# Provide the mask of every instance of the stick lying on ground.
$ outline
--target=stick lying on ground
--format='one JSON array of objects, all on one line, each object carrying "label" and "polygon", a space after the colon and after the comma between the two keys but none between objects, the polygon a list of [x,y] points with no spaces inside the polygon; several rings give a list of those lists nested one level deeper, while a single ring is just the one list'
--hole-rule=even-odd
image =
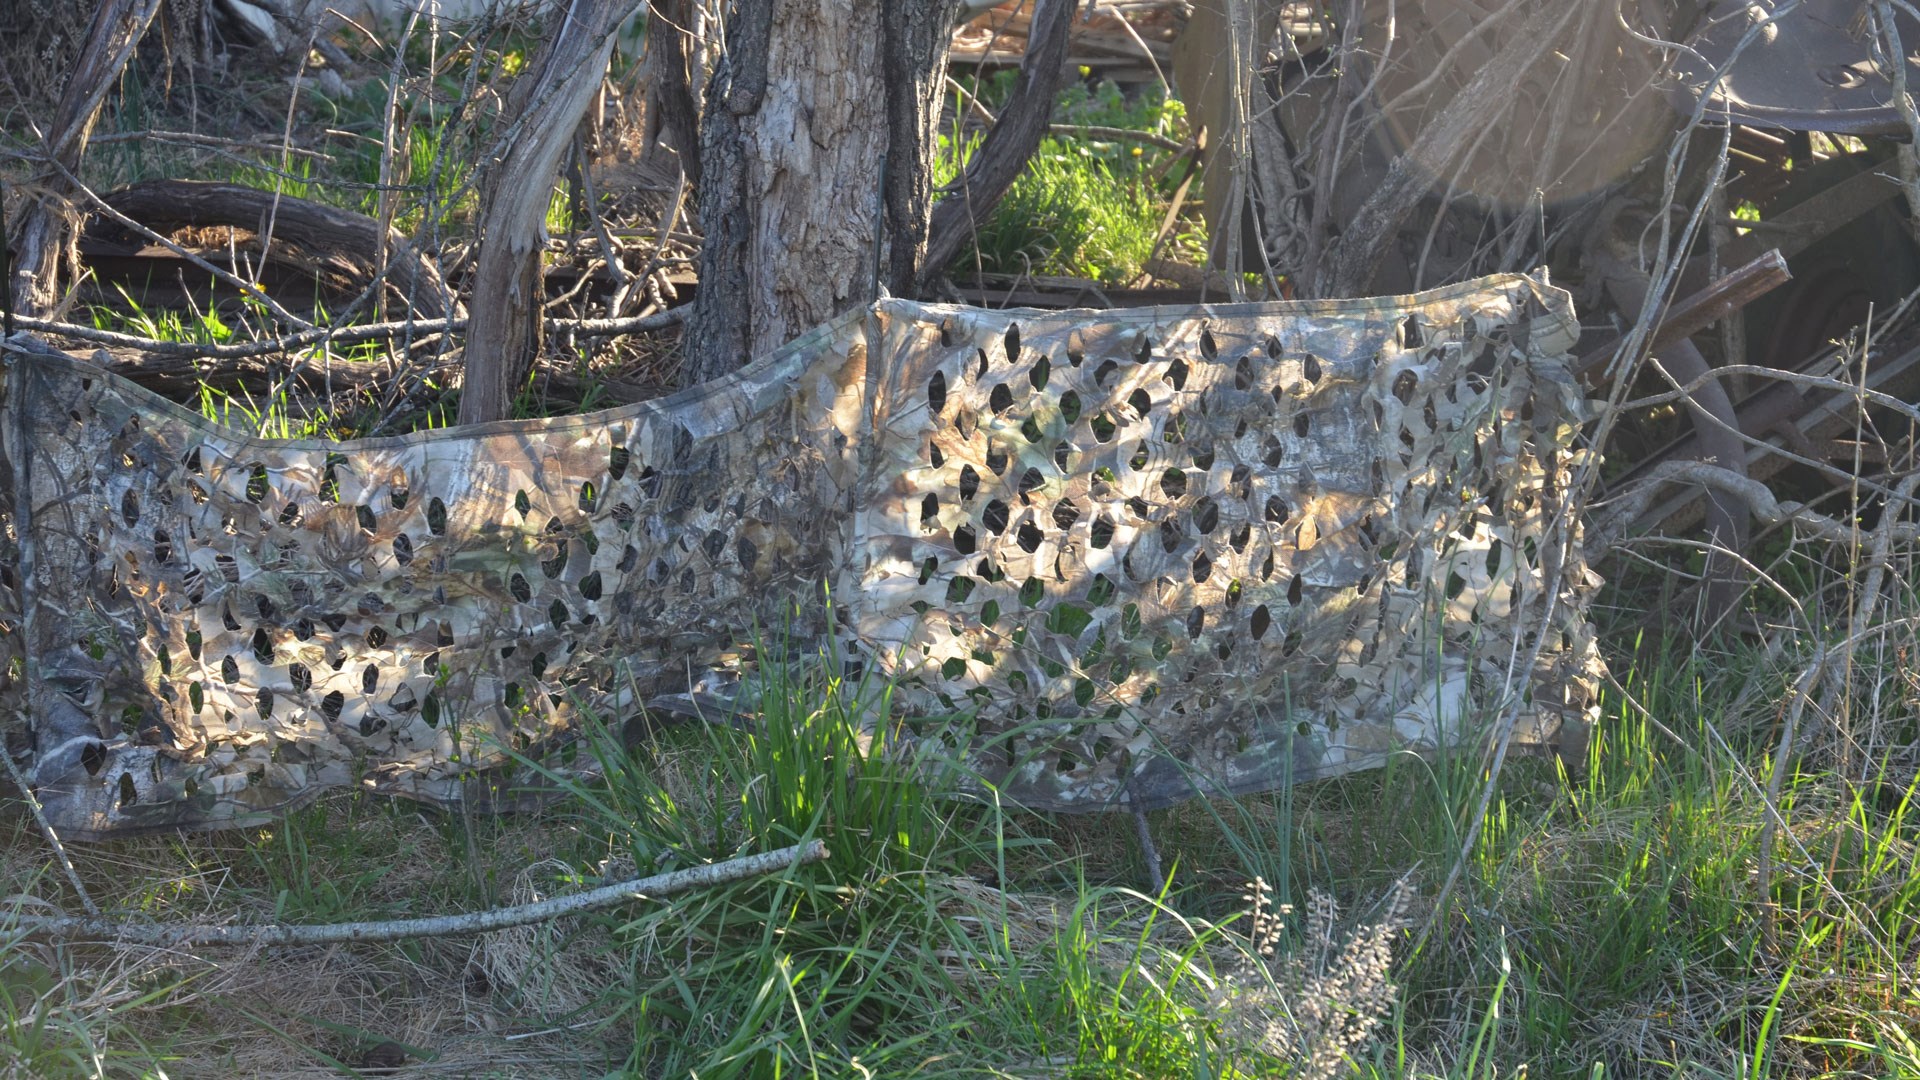
[{"label": "stick lying on ground", "polygon": [[398,920],[311,925],[268,923],[217,925],[139,922],[89,917],[18,918],[8,929],[15,933],[54,939],[100,939],[162,947],[217,945],[304,945],[384,941],[488,932],[606,908],[630,899],[655,899],[696,888],[712,887],[826,859],[828,853],[824,842],[815,840],[773,851],[631,880],[580,893],[517,906],[461,914]]}]

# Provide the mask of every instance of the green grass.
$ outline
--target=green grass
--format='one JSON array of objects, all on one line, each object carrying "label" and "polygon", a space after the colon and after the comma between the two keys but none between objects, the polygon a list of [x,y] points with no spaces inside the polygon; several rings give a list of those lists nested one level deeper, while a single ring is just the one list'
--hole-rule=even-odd
[{"label": "green grass", "polygon": [[[601,776],[540,815],[444,814],[349,793],[247,834],[127,841],[76,849],[82,879],[105,908],[143,918],[341,920],[472,910],[819,838],[833,858],[764,879],[499,936],[307,952],[156,954],[99,943],[53,948],[20,937],[14,918],[77,905],[22,812],[7,810],[0,860],[0,1077],[272,1075],[300,1068],[352,1069],[379,1042],[403,1044],[427,1072],[458,1075],[1288,1077],[1352,1074],[1368,1077],[1920,1077],[1920,824],[1912,750],[1920,707],[1905,638],[1840,685],[1861,752],[1831,733],[1805,743],[1773,802],[1765,794],[1785,689],[1816,639],[1844,634],[1845,614],[1815,612],[1814,623],[1766,650],[1745,645],[1702,659],[1614,634],[1615,671],[1636,705],[1617,692],[1583,762],[1509,762],[1449,907],[1433,907],[1487,779],[1474,753],[1395,758],[1385,769],[1228,802],[1187,804],[1150,817],[1171,878],[1148,883],[1129,819],[1022,815],[964,789],[965,770],[898,723],[884,683],[843,677],[836,656],[764,663],[749,705],[756,722],[661,729],[629,744],[610,728],[592,736]],[[1069,134],[1051,138],[979,234],[981,268],[1124,282],[1137,274],[1180,173],[1155,177],[1167,151]],[[468,161],[484,126],[430,111],[411,116],[395,174],[403,229],[469,212]],[[328,107],[330,124],[354,133],[329,166],[235,172],[250,182],[370,211],[385,90],[377,85]],[[149,313],[129,296],[94,322],[166,340],[221,342],[246,334],[249,308]],[[1084,85],[1063,96],[1058,122],[1181,134],[1177,107]],[[205,387],[200,410],[237,429],[283,437],[338,432],[282,393],[267,401]],[[1773,574],[1808,603],[1833,599],[1849,568],[1832,558],[1799,560]],[[458,89],[470,63],[510,68],[519,54],[504,48],[446,62],[429,82]],[[121,170],[155,169],[138,142],[113,144]],[[1609,603],[1661,607],[1617,583]],[[1413,888],[1404,913],[1390,900],[1402,878]],[[1903,596],[1888,625],[1920,608]],[[530,384],[519,408],[542,410]]]},{"label": "green grass", "polygon": [[[1137,278],[1153,249],[1169,200],[1185,171],[1171,168],[1173,152],[1137,142],[1064,134],[1045,137],[1024,170],[979,227],[970,247],[955,260],[956,271],[1081,277],[1112,286]],[[1058,98],[1054,115],[1055,124],[1130,129],[1176,139],[1185,134],[1184,112],[1179,102],[1150,89],[1128,99],[1112,82],[1071,84]],[[943,132],[935,169],[935,184],[950,185],[979,146],[979,136]],[[997,109],[1010,91],[1012,72],[970,86],[987,107]],[[1190,256],[1202,248],[1191,224],[1184,224],[1163,246],[1161,257]],[[965,115],[964,101],[955,113]]]},{"label": "green grass", "polygon": [[[708,726],[680,747],[696,776],[601,745],[605,795],[583,797],[593,824],[608,831],[608,845],[641,865],[667,865],[818,838],[828,843],[831,859],[775,880],[704,893],[681,910],[648,910],[613,927],[616,939],[688,959],[668,968],[636,963],[617,1008],[634,1031],[629,1069],[644,1075],[757,1076],[843,1076],[860,1067],[893,1073],[933,1062],[934,1072],[967,1073],[966,1043],[981,1036],[975,1008],[1012,1009],[997,1039],[1014,1044],[1042,1040],[1027,1052],[1050,1057],[1057,1025],[1041,1019],[1071,1006],[1073,995],[1052,992],[1006,1000],[988,990],[1030,962],[990,930],[1007,915],[993,911],[993,893],[959,884],[965,866],[1004,863],[1011,846],[979,804],[956,796],[953,762],[899,745],[907,734],[892,725],[886,685],[839,678],[832,657],[801,663],[767,662],[758,698],[760,731]],[[1085,991],[1092,897],[1058,932],[1056,976]]]},{"label": "green grass", "polygon": [[0,1029],[6,1032],[0,1040],[0,1074],[53,1078],[96,1076],[110,1054],[99,1030],[98,1017],[116,1006],[109,995],[97,995],[60,965],[60,958],[37,953],[10,937],[0,937]]},{"label": "green grass", "polygon": [[[575,1059],[634,1076],[1316,1076],[1346,1048],[1357,1074],[1372,1077],[1914,1075],[1917,842],[1912,776],[1854,785],[1809,767],[1784,785],[1770,891],[1757,892],[1765,739],[1729,748],[1713,703],[1764,671],[1752,656],[1733,666],[1671,663],[1627,681],[1652,718],[1619,701],[1578,771],[1522,760],[1506,770],[1457,900],[1414,949],[1480,783],[1472,759],[1400,760],[1386,770],[1214,806],[1190,805],[1154,815],[1154,828],[1176,871],[1162,890],[1140,892],[1124,820],[1051,820],[1006,812],[959,790],[956,764],[902,743],[882,685],[839,677],[832,657],[766,665],[754,701],[762,726],[698,725],[657,731],[630,747],[605,730],[593,742],[605,775],[542,819],[428,818],[374,799],[339,799],[247,837],[79,852],[107,905],[170,918],[208,910],[305,920],[360,918],[505,903],[516,889],[569,890],[607,873],[673,868],[820,837],[834,853],[827,863],[543,930],[517,947],[516,985],[495,974],[481,1001],[508,1030],[571,1029]],[[254,1021],[216,1008],[238,998],[174,979],[153,995],[87,996],[87,954],[55,950],[68,972],[8,941],[0,964],[48,1005],[9,1035],[11,1052],[58,1064],[108,1050],[139,1060],[170,1047],[200,1062],[212,1028],[229,1052],[253,1039],[339,1057],[394,1025],[403,1003],[314,1017],[282,1001],[253,1002]],[[363,952],[357,963],[442,988],[472,985],[470,948],[445,941]],[[1248,901],[1246,880],[1273,871],[1296,912]],[[1403,918],[1378,906],[1409,871],[1415,898]],[[54,879],[38,874],[13,886],[57,896]],[[35,840],[20,832],[9,850],[30,860]],[[133,857],[147,877],[108,874]]]},{"label": "green grass", "polygon": [[[1121,284],[1136,277],[1150,254],[1162,211],[1139,178],[1115,174],[1115,167],[1076,140],[1047,138],[979,231],[974,244],[980,270],[987,273],[1085,277],[1105,284]],[[972,260],[963,253],[959,266],[966,267]]]},{"label": "green grass", "polygon": [[[191,403],[209,420],[250,435],[286,439],[325,437],[339,434],[325,412],[312,410],[294,400],[289,388],[283,385],[266,401],[257,400],[243,386],[228,390],[203,380],[198,383],[197,401]],[[95,305],[88,312],[95,329],[114,330],[162,341],[225,345],[241,336],[216,307],[188,312],[166,309],[146,310],[124,287],[119,289],[121,301],[117,306]],[[240,321],[266,320],[265,306],[256,299],[244,296],[238,299]],[[348,361],[373,359],[373,346],[361,346],[339,356]]]},{"label": "green grass", "polygon": [[190,312],[157,309],[149,312],[123,287],[115,285],[125,310],[97,304],[90,310],[94,329],[115,330],[161,341],[198,344],[225,344],[234,340],[234,330],[215,309]]}]

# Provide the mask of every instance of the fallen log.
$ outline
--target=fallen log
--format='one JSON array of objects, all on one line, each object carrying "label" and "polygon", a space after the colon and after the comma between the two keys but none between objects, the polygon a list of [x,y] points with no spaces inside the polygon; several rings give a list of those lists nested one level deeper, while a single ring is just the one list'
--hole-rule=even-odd
[{"label": "fallen log", "polygon": [[[311,273],[323,286],[350,292],[366,288],[378,276],[383,246],[387,256],[387,289],[394,299],[427,319],[456,314],[458,306],[434,262],[396,231],[382,229],[373,218],[300,198],[230,183],[183,180],[155,180],[135,184],[104,196],[104,201],[119,213],[159,232],[181,227],[225,227],[253,234],[252,249],[263,258],[291,264]],[[95,239],[117,239],[123,231],[115,222],[99,222],[88,233]]]}]

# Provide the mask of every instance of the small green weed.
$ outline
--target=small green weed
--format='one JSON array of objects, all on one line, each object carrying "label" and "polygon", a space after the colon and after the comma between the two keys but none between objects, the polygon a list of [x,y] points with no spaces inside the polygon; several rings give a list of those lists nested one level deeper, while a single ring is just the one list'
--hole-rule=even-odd
[{"label": "small green weed", "polygon": [[[33,879],[3,881],[11,894],[0,908],[0,1076],[53,1080],[95,1080],[103,1076],[132,1074],[153,1060],[126,1024],[128,1015],[148,1007],[178,988],[181,982],[151,958],[124,957],[104,965],[70,951],[33,942],[15,928],[22,915],[43,915],[42,905],[32,900]],[[16,832],[14,843],[26,839]]]},{"label": "small green weed", "polygon": [[203,382],[200,386],[199,411],[207,418],[232,429],[267,438],[292,439],[325,437],[331,434],[325,413],[300,413],[284,389],[271,401],[261,406],[244,387],[234,391],[226,391]]},{"label": "small green weed", "polygon": [[126,311],[97,305],[89,311],[94,329],[119,330],[155,340],[197,344],[226,344],[234,338],[234,330],[220,315],[217,309],[188,313],[170,309],[146,310],[123,286],[116,286]]},{"label": "small green weed", "polygon": [[99,1076],[104,1053],[102,1023],[106,1016],[79,1003],[73,978],[11,940],[0,942],[0,1031],[0,1074],[52,1078]]}]

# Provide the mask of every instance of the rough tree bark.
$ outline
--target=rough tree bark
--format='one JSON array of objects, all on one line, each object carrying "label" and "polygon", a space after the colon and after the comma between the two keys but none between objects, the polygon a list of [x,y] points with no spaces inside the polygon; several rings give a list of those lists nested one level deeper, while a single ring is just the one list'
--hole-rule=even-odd
[{"label": "rough tree bark", "polygon": [[959,3],[908,3],[888,3],[885,21],[885,73],[889,152],[884,195],[889,258],[885,279],[890,293],[912,296],[928,240],[934,158],[937,150],[937,128],[951,33]]},{"label": "rough tree bark", "polygon": [[708,84],[700,133],[701,286],[688,325],[682,380],[689,385],[732,371],[749,358],[874,297],[879,279],[903,291],[922,259],[939,88],[958,0],[737,0],[727,25],[725,54]]},{"label": "rough tree bark", "polygon": [[699,46],[695,23],[699,15],[695,0],[648,0],[647,38],[642,75],[647,94],[646,139],[650,154],[659,145],[670,148],[696,191],[700,182],[698,142],[699,114],[697,94],[704,77],[699,57],[695,53]]},{"label": "rough tree bark", "polygon": [[83,49],[69,79],[52,124],[48,127],[41,147],[48,163],[27,190],[34,196],[19,220],[10,287],[15,310],[26,316],[42,316],[54,310],[59,301],[58,272],[61,253],[68,248],[75,220],[70,201],[76,193],[60,171],[77,172],[101,105],[160,7],[161,0],[102,0],[96,8]]},{"label": "rough tree bark", "polygon": [[506,418],[518,383],[539,353],[543,340],[542,308],[544,297],[541,255],[546,237],[545,218],[561,161],[606,72],[619,25],[633,12],[639,0],[563,0],[550,15],[540,50],[512,91],[504,122],[511,135],[502,158],[487,165],[478,226],[479,253],[474,270],[459,421],[465,425]]}]

